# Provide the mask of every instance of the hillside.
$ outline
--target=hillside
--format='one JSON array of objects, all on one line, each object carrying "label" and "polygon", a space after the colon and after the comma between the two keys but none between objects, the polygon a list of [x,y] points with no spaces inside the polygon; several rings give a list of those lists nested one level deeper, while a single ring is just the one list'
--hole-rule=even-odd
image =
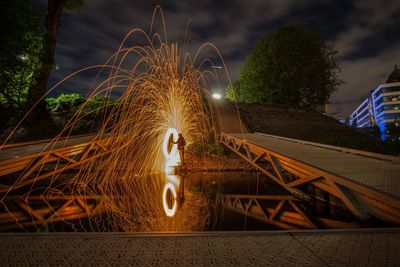
[{"label": "hillside", "polygon": [[395,146],[384,143],[361,131],[340,123],[334,119],[312,110],[302,110],[289,107],[277,106],[266,106],[259,104],[239,104],[239,111],[242,119],[251,132],[259,132],[286,137],[321,143],[326,144],[358,149],[381,153],[396,155],[400,153],[399,146]]}]

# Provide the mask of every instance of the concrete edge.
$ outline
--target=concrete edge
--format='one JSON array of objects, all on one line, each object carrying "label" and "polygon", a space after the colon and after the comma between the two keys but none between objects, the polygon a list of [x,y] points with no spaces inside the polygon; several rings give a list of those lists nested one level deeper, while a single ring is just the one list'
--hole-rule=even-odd
[{"label": "concrete edge", "polygon": [[356,155],[365,157],[375,159],[392,162],[393,163],[400,164],[400,156],[389,155],[385,154],[356,149],[325,144],[314,142],[298,139],[284,137],[258,132],[254,132],[254,134],[265,136],[278,139],[289,141],[296,143],[323,148],[341,152]]},{"label": "concrete edge", "polygon": [[64,232],[42,233],[0,233],[0,238],[3,237],[60,237],[64,236],[69,237],[125,237],[143,238],[152,237],[213,237],[236,236],[265,236],[288,235],[309,235],[342,234],[372,234],[395,233],[400,233],[400,227],[396,228],[375,228],[353,229],[349,229],[307,230],[294,230],[286,231],[288,230],[260,231],[218,231],[210,232],[212,231],[198,232]]}]

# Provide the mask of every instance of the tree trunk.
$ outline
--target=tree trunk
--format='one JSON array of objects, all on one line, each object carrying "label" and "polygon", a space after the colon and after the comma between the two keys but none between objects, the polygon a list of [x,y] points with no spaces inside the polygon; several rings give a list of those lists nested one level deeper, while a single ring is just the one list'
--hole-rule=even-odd
[{"label": "tree trunk", "polygon": [[[44,50],[41,57],[41,65],[40,72],[34,84],[29,88],[28,97],[28,101],[27,105],[28,109],[35,105],[46,92],[49,77],[54,65],[55,60],[54,59],[56,44],[56,38],[59,26],[62,11],[65,4],[66,0],[48,0],[48,11],[46,19],[46,32],[45,39]],[[40,102],[34,112],[38,115],[43,112],[46,112],[45,108],[44,101]]]}]

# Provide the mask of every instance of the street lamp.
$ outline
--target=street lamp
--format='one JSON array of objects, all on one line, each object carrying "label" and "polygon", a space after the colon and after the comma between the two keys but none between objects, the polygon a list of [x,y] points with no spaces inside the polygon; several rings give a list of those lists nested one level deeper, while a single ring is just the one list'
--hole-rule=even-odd
[{"label": "street lamp", "polygon": [[[212,97],[217,100],[221,99],[222,98],[221,94],[220,94],[216,92],[212,94]],[[210,67],[214,69],[221,69],[224,67],[217,65],[211,65]]]},{"label": "street lamp", "polygon": [[222,98],[222,96],[218,93],[213,93],[212,96],[213,98],[218,100]]}]

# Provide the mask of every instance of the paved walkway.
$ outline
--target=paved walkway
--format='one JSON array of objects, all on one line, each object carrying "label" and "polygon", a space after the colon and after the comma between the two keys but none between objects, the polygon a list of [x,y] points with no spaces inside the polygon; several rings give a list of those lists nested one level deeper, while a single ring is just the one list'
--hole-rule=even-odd
[{"label": "paved walkway", "polygon": [[251,143],[304,163],[357,182],[371,187],[400,198],[400,164],[384,160],[358,155],[348,153],[318,146],[283,139],[276,137],[260,134],[231,134],[232,136],[246,140]]},{"label": "paved walkway", "polygon": [[[4,149],[0,147],[0,160],[4,160],[8,159],[17,158],[45,151],[76,145],[92,141],[97,136],[92,134],[93,135],[84,135],[72,136],[68,138],[62,138],[58,141],[53,141],[49,139],[47,140],[41,140],[23,143],[18,143],[16,144],[6,145]],[[107,134],[103,136],[108,136]]]},{"label": "paved walkway", "polygon": [[260,232],[213,232],[178,234],[79,233],[27,234],[0,234],[0,266],[64,266],[68,265],[91,266],[264,266],[400,266],[400,258],[398,250],[400,246],[400,228],[398,229],[385,229],[338,231],[311,231],[289,232],[278,231]]},{"label": "paved walkway", "polygon": [[235,104],[222,100],[218,101],[213,101],[214,106],[216,109],[217,115],[216,117],[218,118],[217,123],[219,131],[227,133],[249,133],[246,127],[240,119],[240,115]]}]

